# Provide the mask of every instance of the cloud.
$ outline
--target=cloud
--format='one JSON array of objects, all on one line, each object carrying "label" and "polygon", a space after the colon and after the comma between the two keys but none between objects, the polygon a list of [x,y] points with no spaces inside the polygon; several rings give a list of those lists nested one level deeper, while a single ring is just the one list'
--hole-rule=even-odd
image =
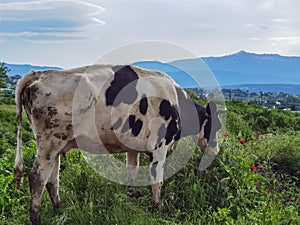
[{"label": "cloud", "polygon": [[42,65],[48,64],[71,68],[80,65],[84,65],[92,63],[103,54],[121,45],[138,41],[149,40],[160,40],[170,42],[185,47],[200,56],[222,55],[236,52],[242,49],[253,52],[262,53],[276,53],[286,55],[300,54],[300,16],[300,0],[294,0],[283,1],[279,0],[189,0],[183,1],[161,0],[49,0],[0,0],[0,34],[1,50],[6,54],[0,54],[2,61],[29,63]]},{"label": "cloud", "polygon": [[[33,37],[37,40],[41,37],[41,41],[59,41],[62,39],[66,40],[83,39],[89,39],[88,35],[85,34],[86,28],[90,26],[96,26],[103,25],[106,23],[99,18],[98,19],[100,13],[105,12],[104,8],[96,4],[89,2],[77,0],[30,0],[32,1],[18,2],[8,2],[0,3],[1,13],[0,20],[1,18],[1,35],[3,39],[13,36],[10,34],[16,34],[16,38],[19,38],[21,42],[23,37],[18,34],[31,33]],[[30,37],[26,36],[22,41],[30,41]]]}]

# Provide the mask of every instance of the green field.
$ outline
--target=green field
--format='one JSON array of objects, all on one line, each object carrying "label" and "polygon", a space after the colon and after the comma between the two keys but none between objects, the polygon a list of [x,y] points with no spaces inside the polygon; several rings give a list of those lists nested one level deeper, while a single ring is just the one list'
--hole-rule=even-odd
[{"label": "green field", "polygon": [[[269,110],[256,106],[248,106],[247,104],[227,102],[226,137],[221,131],[220,152],[213,164],[206,172],[200,173],[197,170],[201,153],[198,148],[187,165],[175,175],[165,181],[162,192],[162,206],[159,212],[151,212],[151,186],[141,187],[136,187],[136,191],[142,195],[138,198],[128,196],[126,187],[109,181],[90,168],[78,150],[71,150],[62,160],[60,180],[60,190],[63,206],[59,212],[54,212],[48,194],[44,192],[41,215],[43,225],[61,224],[72,225],[76,224],[85,225],[92,224],[115,225],[132,224],[137,225],[186,224],[227,224],[256,225],[300,224],[300,113],[295,113],[277,110]],[[13,164],[16,151],[16,113],[13,105],[1,104],[0,110],[0,224],[29,224],[29,193],[28,180],[24,179],[22,191],[17,193],[13,177]],[[25,179],[31,168],[35,154],[35,142],[28,122],[23,115],[24,120],[23,131],[23,149],[25,164]],[[189,139],[185,139],[179,144],[190,147]],[[268,134],[266,138],[258,140],[258,134]],[[243,144],[239,143],[243,138],[247,142]]]}]

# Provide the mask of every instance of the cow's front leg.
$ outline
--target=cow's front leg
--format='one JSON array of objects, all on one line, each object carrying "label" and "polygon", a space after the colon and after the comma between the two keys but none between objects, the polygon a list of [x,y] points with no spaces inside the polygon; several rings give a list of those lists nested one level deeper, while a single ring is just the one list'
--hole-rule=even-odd
[{"label": "cow's front leg", "polygon": [[160,204],[160,198],[161,190],[163,183],[163,174],[167,151],[167,147],[163,147],[149,153],[150,161],[150,169],[149,167],[150,175],[150,180],[152,188],[153,207],[154,209],[158,209]]},{"label": "cow's front leg", "polygon": [[129,195],[133,195],[134,189],[133,191],[134,181],[136,176],[138,172],[139,166],[139,153],[132,151],[131,152],[127,152],[126,157],[126,166],[128,177],[128,193]]},{"label": "cow's front leg", "polygon": [[47,182],[46,186],[50,199],[51,199],[54,210],[56,210],[62,207],[62,206],[59,195],[59,189],[58,191],[59,185],[59,177],[60,161],[60,157],[58,156],[55,162],[55,164],[51,175]]},{"label": "cow's front leg", "polygon": [[30,192],[30,220],[33,225],[39,225],[41,224],[40,217],[40,207],[42,194],[48,179],[50,176],[53,170],[55,163],[55,159],[48,155],[40,154],[39,153],[42,152],[38,150],[38,154],[32,169],[28,177],[29,178]]}]

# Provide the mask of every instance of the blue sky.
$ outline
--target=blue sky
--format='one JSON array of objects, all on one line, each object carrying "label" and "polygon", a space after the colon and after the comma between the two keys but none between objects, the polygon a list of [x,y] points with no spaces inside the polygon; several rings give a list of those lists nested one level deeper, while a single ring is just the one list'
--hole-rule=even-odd
[{"label": "blue sky", "polygon": [[300,55],[300,0],[188,0],[184,1],[168,0],[89,0],[85,1],[77,0],[0,0],[0,61],[11,63],[28,63],[36,65],[44,65],[59,66],[65,68],[75,67],[94,63],[100,56],[121,45],[138,41],[151,40],[164,41],[179,45],[192,51],[199,56],[223,55],[233,53],[243,49],[247,51],[258,53],[275,53],[285,55]]}]

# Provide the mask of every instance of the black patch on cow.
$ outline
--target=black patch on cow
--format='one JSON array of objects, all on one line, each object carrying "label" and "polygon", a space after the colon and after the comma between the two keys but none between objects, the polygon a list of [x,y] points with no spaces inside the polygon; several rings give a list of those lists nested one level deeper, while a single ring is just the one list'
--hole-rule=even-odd
[{"label": "black patch on cow", "polygon": [[164,124],[161,124],[161,125],[158,131],[158,135],[156,147],[157,150],[157,147],[162,147],[158,145],[162,144],[162,140],[166,135],[167,129]]},{"label": "black patch on cow", "polygon": [[134,125],[136,116],[132,115],[129,115],[128,119],[129,123],[129,128],[132,129]]},{"label": "black patch on cow", "polygon": [[134,124],[132,128],[132,133],[134,136],[138,136],[138,135],[140,132],[142,128],[143,124],[143,122],[139,119],[137,119]]},{"label": "black patch on cow", "polygon": [[175,120],[177,120],[179,119],[178,108],[176,106],[172,105],[171,105],[169,101],[164,99],[161,103],[159,107],[159,114],[164,117],[165,120],[169,120],[171,118]]},{"label": "black patch on cow", "polygon": [[174,137],[174,139],[173,137],[174,141],[176,141],[180,139],[181,137],[181,129],[179,129],[177,133]]},{"label": "black patch on cow", "polygon": [[47,118],[45,121],[45,127],[46,129],[50,129],[55,127],[59,127],[59,121],[55,119],[56,120],[51,120],[51,118]]},{"label": "black patch on cow", "polygon": [[211,146],[215,146],[216,144],[216,132],[221,129],[221,123],[218,116],[217,111],[217,107],[215,103],[213,102],[209,102],[206,108],[206,114],[205,116],[208,120],[204,128],[204,138],[206,138]]},{"label": "black patch on cow", "polygon": [[153,160],[153,153],[151,152],[146,152],[146,153],[149,157],[150,164]]},{"label": "black patch on cow", "polygon": [[62,140],[66,140],[68,136],[66,134],[62,133],[61,132],[61,136]]},{"label": "black patch on cow", "polygon": [[69,131],[73,129],[73,128],[72,124],[68,124],[66,127],[66,130]]},{"label": "black patch on cow", "polygon": [[122,118],[119,118],[113,125],[111,129],[112,130],[117,130],[122,124]]},{"label": "black patch on cow", "polygon": [[46,93],[46,96],[50,96],[52,94],[50,93]]},{"label": "black patch on cow", "polygon": [[54,136],[59,139],[61,138],[61,134],[59,133],[55,133]]},{"label": "black patch on cow", "polygon": [[141,114],[145,115],[147,111],[148,107],[148,101],[146,96],[145,96],[141,99],[140,103],[139,108]]},{"label": "black patch on cow", "polygon": [[134,115],[129,115],[129,116],[124,125],[121,131],[122,132],[124,133],[125,132],[130,129],[132,129],[132,134],[137,137],[140,132],[142,128],[143,124],[143,123],[140,119],[136,119],[136,116]]},{"label": "black patch on cow", "polygon": [[[106,100],[106,104],[107,106],[111,105],[116,106],[123,102],[126,104],[132,104],[137,97],[136,84],[136,80],[138,79],[138,75],[136,73],[131,67],[132,66],[126,65],[128,66],[116,66],[111,69],[115,72],[113,81],[110,83],[110,87],[107,89],[105,94]],[[119,94],[122,90],[122,89],[126,87],[126,91],[119,96]]]},{"label": "black patch on cow", "polygon": [[180,131],[179,129],[178,122],[177,124],[176,120],[172,119],[169,123],[167,127],[167,131],[165,136],[166,142],[165,144],[168,145],[173,139],[175,135],[176,138],[179,131]]},{"label": "black patch on cow", "polygon": [[67,139],[67,135],[63,133],[54,133],[54,136],[59,139],[66,140]]},{"label": "black patch on cow", "polygon": [[194,104],[196,108],[198,115],[200,123],[200,127],[199,132],[201,128],[201,127],[203,124],[203,123],[206,119],[206,111],[205,107],[201,105],[196,102],[194,102]]},{"label": "black patch on cow", "polygon": [[32,113],[33,113],[34,118],[37,120],[41,119],[43,117],[44,113],[42,109],[40,108],[34,108]]},{"label": "black patch on cow", "polygon": [[48,117],[52,118],[53,117],[57,114],[57,109],[54,107],[49,106],[47,109],[48,109]]},{"label": "black patch on cow", "polygon": [[157,161],[153,163],[151,167],[151,174],[154,178],[155,180],[157,176],[157,174],[156,169],[158,165],[158,161]]},{"label": "black patch on cow", "polygon": [[167,120],[171,117],[172,111],[172,107],[169,101],[164,99],[160,104],[159,109],[159,114],[165,118],[165,120]]}]

